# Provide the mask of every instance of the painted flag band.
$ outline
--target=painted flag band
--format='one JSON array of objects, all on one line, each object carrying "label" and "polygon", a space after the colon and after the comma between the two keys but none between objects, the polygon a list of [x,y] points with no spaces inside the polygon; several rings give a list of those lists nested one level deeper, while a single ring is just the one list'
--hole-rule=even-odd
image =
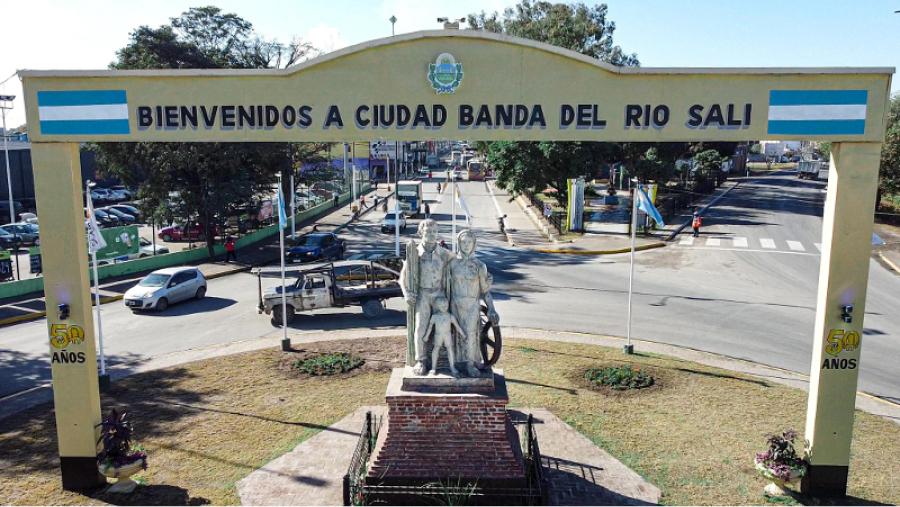
[{"label": "painted flag band", "polygon": [[75,90],[73,91],[38,91],[37,97],[41,134],[46,135],[82,135],[87,134],[102,135],[130,133],[127,99],[125,90]]},{"label": "painted flag band", "polygon": [[864,135],[867,110],[867,90],[770,90],[768,120],[768,133],[787,135]]}]

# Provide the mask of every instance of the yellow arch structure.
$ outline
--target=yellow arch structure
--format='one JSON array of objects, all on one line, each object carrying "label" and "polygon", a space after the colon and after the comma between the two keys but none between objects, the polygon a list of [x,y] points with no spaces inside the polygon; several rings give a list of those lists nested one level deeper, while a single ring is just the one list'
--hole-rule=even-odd
[{"label": "yellow arch structure", "polygon": [[[893,68],[617,68],[571,51],[528,40],[477,31],[440,30],[419,32],[366,42],[283,70],[21,71],[33,154],[38,205],[44,234],[42,245],[54,390],[63,486],[73,490],[97,484],[95,436],[100,413],[86,257],[77,143],[89,141],[138,142],[229,142],[421,140],[430,139],[636,141],[736,141],[752,139],[822,139],[834,142],[825,210],[807,428],[812,466],[804,487],[814,493],[845,493],[865,303],[875,189]],[[67,319],[52,311],[61,303],[71,307]]]}]

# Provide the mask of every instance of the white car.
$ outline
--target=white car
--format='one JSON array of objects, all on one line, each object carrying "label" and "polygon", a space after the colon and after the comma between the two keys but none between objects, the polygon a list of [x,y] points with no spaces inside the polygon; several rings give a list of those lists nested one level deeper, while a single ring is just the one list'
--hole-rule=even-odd
[{"label": "white car", "polygon": [[[389,211],[382,220],[380,228],[383,233],[394,233],[396,227],[395,214]],[[402,212],[398,214],[399,216],[399,227],[401,231],[404,231],[407,225],[407,220],[405,215]]]},{"label": "white car", "polygon": [[201,299],[205,296],[208,282],[197,267],[175,267],[162,269],[152,272],[125,293],[124,298],[125,305],[133,311],[146,310],[164,311],[171,304],[190,299]]}]

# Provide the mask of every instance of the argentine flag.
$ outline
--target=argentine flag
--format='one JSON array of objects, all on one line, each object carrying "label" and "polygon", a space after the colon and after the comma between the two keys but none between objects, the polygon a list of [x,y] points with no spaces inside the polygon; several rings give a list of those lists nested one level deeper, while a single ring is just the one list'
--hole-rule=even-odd
[{"label": "argentine flag", "polygon": [[649,216],[661,227],[665,227],[665,224],[659,212],[645,191],[642,185],[638,185],[636,196],[637,200],[636,205],[638,209]]},{"label": "argentine flag", "polygon": [[867,110],[867,90],[770,90],[768,117],[768,134],[785,135],[864,135]]},{"label": "argentine flag", "polygon": [[70,91],[38,91],[37,97],[40,131],[42,135],[110,135],[130,133],[128,108],[125,90],[72,90]]},{"label": "argentine flag", "polygon": [[279,226],[283,229],[287,227],[287,217],[285,212],[285,208],[283,194],[281,187],[279,189],[276,196],[278,213]]}]

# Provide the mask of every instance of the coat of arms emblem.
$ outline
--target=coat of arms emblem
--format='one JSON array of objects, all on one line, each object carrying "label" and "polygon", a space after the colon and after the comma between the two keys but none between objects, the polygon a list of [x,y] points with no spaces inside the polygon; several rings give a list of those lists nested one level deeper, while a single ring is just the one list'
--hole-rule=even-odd
[{"label": "coat of arms emblem", "polygon": [[433,64],[429,64],[428,79],[435,91],[439,94],[446,94],[453,93],[459,85],[463,77],[462,63],[457,63],[453,55],[446,53],[440,53]]}]

